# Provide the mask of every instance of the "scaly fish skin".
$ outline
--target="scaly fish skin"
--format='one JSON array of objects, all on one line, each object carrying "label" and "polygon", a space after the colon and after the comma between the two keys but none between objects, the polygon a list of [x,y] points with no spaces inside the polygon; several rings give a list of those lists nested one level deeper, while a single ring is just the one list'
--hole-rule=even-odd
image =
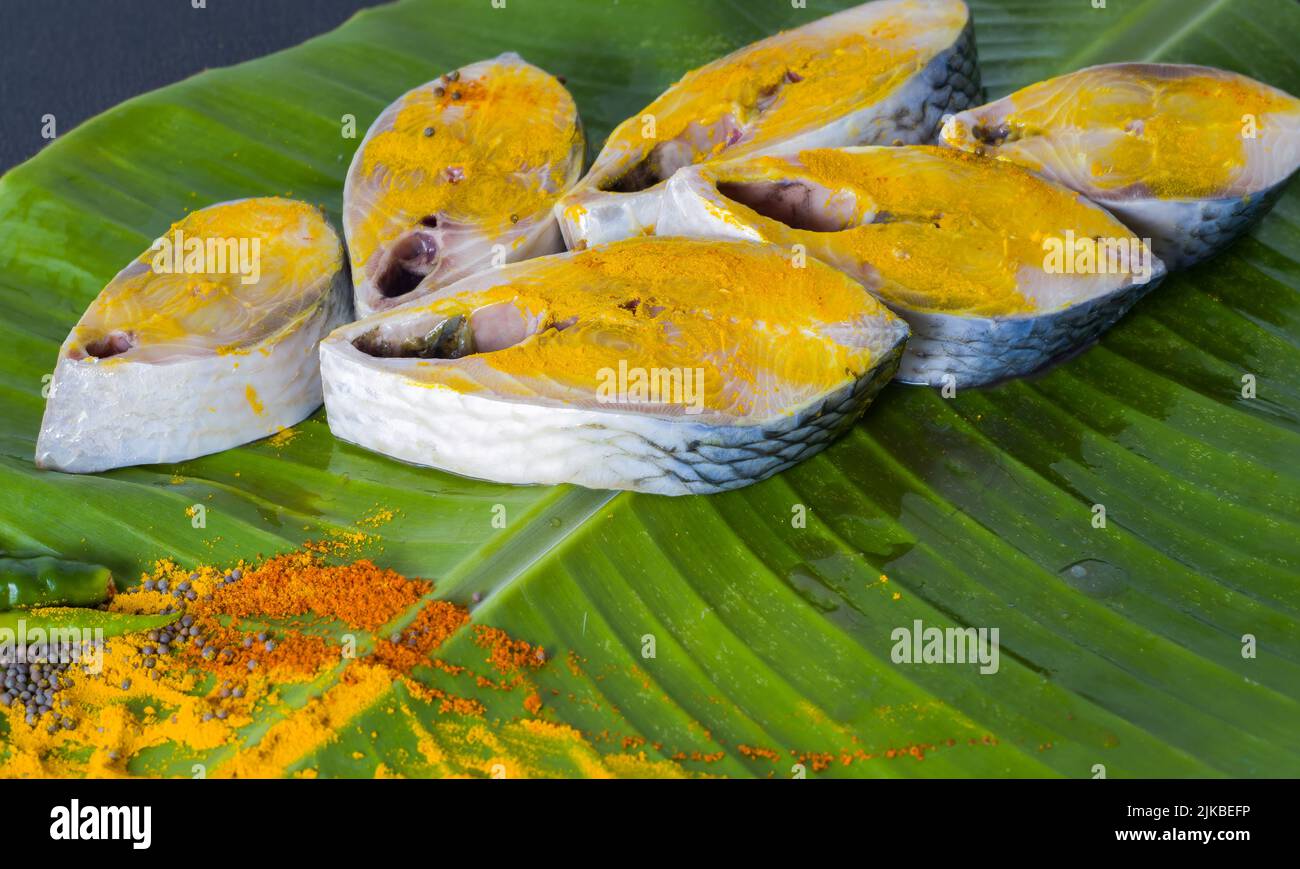
[{"label": "scaly fish skin", "polygon": [[948,146],[1007,160],[1033,170],[1099,202],[1140,235],[1152,238],[1156,254],[1172,269],[1188,267],[1216,254],[1264,217],[1300,165],[1300,99],[1241,75],[1203,66],[1170,64],[1118,63],[1092,67],[1035,84],[989,104],[958,113],[946,122],[941,135]]},{"label": "scaly fish skin", "polygon": [[[897,375],[902,382],[971,387],[1029,373],[1074,350],[1109,327],[1164,277],[1164,266],[1152,256],[1145,275],[1142,258],[1151,252],[1104,210],[1072,192],[1008,164],[931,146],[811,149],[790,155],[707,163],[679,171],[669,183],[658,230],[666,235],[741,239],[776,244],[821,259],[852,276],[908,322],[912,332]],[[1054,242],[1113,240],[1117,263],[1077,274],[1073,264],[1084,263],[1071,242],[1069,265],[1048,259]]]},{"label": "scaly fish skin", "polygon": [[165,238],[181,238],[258,243],[258,278],[230,271],[157,271],[164,262],[152,248],[121,271],[93,301],[60,350],[36,448],[37,466],[72,473],[91,473],[129,465],[176,462],[223,450],[269,435],[300,422],[322,404],[317,347],[321,338],[350,318],[349,287],[340,240],[318,210],[303,203],[271,198],[224,203],[194,212],[175,225]]},{"label": "scaly fish skin", "polygon": [[[773,246],[649,237],[543,258],[472,276],[429,297],[342,327],[321,345],[328,423],[337,437],[399,459],[472,477],[516,484],[561,484],[675,495],[720,492],[762,480],[818,452],[856,420],[896,368],[908,328],[855,282],[818,262],[799,268]],[[406,341],[457,318],[468,320],[476,353],[456,358],[422,358]],[[684,388],[653,394],[622,387],[653,371],[675,378]]]},{"label": "scaly fish skin", "polygon": [[484,268],[564,250],[551,206],[581,175],[585,142],[575,103],[560,81],[511,52],[475,63],[407,92],[378,116],[355,153],[344,187],[344,226],[352,268],[356,311],[361,316],[409,301],[420,292],[430,291]]},{"label": "scaly fish skin", "polygon": [[590,171],[554,208],[569,249],[654,233],[666,180],[680,167],[719,157],[735,158],[821,147],[928,143],[934,140],[943,117],[976,103],[982,96],[972,20],[962,0],[875,0],[764,39],[691,72],[612,132]]},{"label": "scaly fish skin", "polygon": [[1125,202],[1099,201],[1136,233],[1151,239],[1153,249],[1171,270],[1189,268],[1221,252],[1237,239],[1247,233],[1269,213],[1286,190],[1288,179],[1256,192],[1237,197],[1222,197],[1188,201],[1147,199]]}]

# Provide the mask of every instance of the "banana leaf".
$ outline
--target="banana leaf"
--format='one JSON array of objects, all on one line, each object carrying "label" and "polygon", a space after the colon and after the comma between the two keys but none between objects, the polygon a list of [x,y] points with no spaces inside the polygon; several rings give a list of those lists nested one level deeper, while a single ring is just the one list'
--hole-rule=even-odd
[{"label": "banana leaf", "polygon": [[[1292,188],[1261,227],[1215,260],[1171,279],[1086,352],[1042,376],[957,394],[891,385],[851,433],[817,458],[760,485],[721,496],[672,499],[565,488],[512,488],[406,466],[332,439],[321,411],[287,440],[267,441],[181,464],[76,476],[37,471],[31,462],[46,384],[61,340],[103,283],[186,210],[249,195],[283,194],[323,205],[337,223],[344,171],[367,125],[397,94],[446,70],[510,49],[569,81],[595,151],[612,126],[644,105],[684,71],[741,44],[833,11],[849,2],[590,0],[410,0],[360,13],[336,31],[285,52],[197,77],[126,102],[63,136],[0,182],[0,547],[104,563],[129,580],[158,558],[217,564],[279,552],[331,534],[364,532],[376,539],[370,558],[410,575],[434,579],[438,596],[474,604],[473,619],[545,647],[551,660],[528,676],[543,706],[525,710],[517,692],[477,691],[486,712],[458,720],[396,684],[284,769],[330,776],[401,774],[835,776],[1300,776],[1300,349],[1300,190]],[[989,98],[1057,73],[1115,59],[1213,64],[1300,93],[1300,5],[1272,0],[1110,0],[1102,10],[1079,0],[971,0]],[[1002,658],[995,674],[973,665],[894,663],[892,631],[915,624],[998,628]],[[132,772],[187,775],[197,759],[218,775],[227,750],[196,758],[175,747],[135,757]],[[450,659],[482,660],[468,627],[447,643]],[[340,676],[334,672],[281,698],[299,708]],[[239,732],[241,744],[256,744],[284,707]],[[581,739],[544,738],[528,719],[575,729]],[[442,754],[410,750],[429,736],[458,740]],[[204,505],[206,525],[196,529],[191,506]]]}]

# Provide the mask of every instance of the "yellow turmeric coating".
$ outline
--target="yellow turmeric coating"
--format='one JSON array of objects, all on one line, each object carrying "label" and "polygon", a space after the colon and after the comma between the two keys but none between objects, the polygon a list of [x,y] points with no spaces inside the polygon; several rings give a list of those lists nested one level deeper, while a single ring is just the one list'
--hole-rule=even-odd
[{"label": "yellow turmeric coating", "polygon": [[[424,361],[413,369],[411,378],[424,385],[444,386],[463,391],[479,391],[487,378],[496,392],[512,388],[520,398],[534,397],[538,391],[530,380],[541,379],[589,398],[600,387],[602,370],[627,368],[700,370],[704,384],[703,409],[744,417],[787,412],[795,405],[872,368],[870,348],[847,346],[829,338],[823,330],[827,325],[862,322],[890,314],[855,282],[817,262],[798,268],[778,249],[753,245],[664,238],[637,238],[534,264],[526,276],[480,291],[461,293],[429,303],[423,310],[449,316],[465,314],[499,303],[510,303],[540,328],[516,345],[448,363]],[[484,378],[484,367],[505,377]]]},{"label": "yellow turmeric coating", "polygon": [[[612,132],[608,146],[648,150],[656,143],[689,138],[697,145],[692,162],[702,162],[727,150],[732,154],[753,152],[825,122],[828,116],[847,114],[882,101],[921,70],[959,35],[968,17],[960,3],[939,8],[916,2],[897,4],[892,13],[855,32],[831,35],[801,29],[773,36],[691,72],[643,110]],[[727,118],[741,129],[754,125],[751,137],[733,147],[723,120]],[[706,144],[690,133],[696,125],[710,131]],[[654,118],[653,135],[646,136],[646,116]]]},{"label": "yellow turmeric coating", "polygon": [[245,393],[246,400],[255,414],[260,416],[264,412],[265,408],[253,386],[250,384],[246,386]]},{"label": "yellow turmeric coating", "polygon": [[581,170],[583,138],[574,102],[560,81],[536,68],[518,61],[492,64],[479,77],[462,74],[454,81],[442,79],[411,91],[403,99],[390,127],[372,136],[365,144],[359,167],[366,183],[375,185],[362,218],[349,228],[354,267],[364,266],[373,254],[430,215],[479,226],[496,236],[518,221],[548,210]]},{"label": "yellow turmeric coating", "polygon": [[1076,237],[1128,238],[1132,234],[1121,224],[1077,194],[1048,183],[1017,167],[948,149],[918,146],[905,148],[822,149],[801,152],[797,159],[767,158],[720,166],[711,177],[722,182],[804,179],[833,191],[855,195],[857,213],[844,230],[829,232],[794,229],[734,201],[734,212],[748,225],[758,228],[765,239],[783,245],[804,244],[809,253],[858,275],[878,273],[880,285],[871,288],[887,301],[915,311],[958,313],[981,316],[1003,316],[1034,312],[1036,305],[1019,290],[1023,270],[1043,271],[1045,239],[1073,231]]},{"label": "yellow turmeric coating", "polygon": [[[1220,71],[1132,64],[1121,67],[1086,70],[1036,84],[1012,94],[1005,122],[1010,129],[1007,145],[996,149],[996,154],[1037,170],[1059,156],[1058,150],[1078,157],[1079,184],[1104,193],[1136,194],[1167,199],[1189,199],[1227,195],[1244,172],[1248,161],[1247,142],[1277,134],[1275,124],[1280,113],[1290,114],[1293,126],[1300,117],[1300,100],[1245,77]],[[1034,148],[1025,140],[1037,137],[1060,140],[1059,149]]]},{"label": "yellow turmeric coating", "polygon": [[266,339],[315,307],[332,277],[343,265],[340,241],[317,208],[301,202],[278,198],[254,198],[202,209],[176,223],[99,294],[74,330],[68,347],[75,357],[95,350],[95,345],[113,333],[127,333],[134,345],[169,345],[182,354],[192,344],[194,352],[248,352],[244,349]]}]

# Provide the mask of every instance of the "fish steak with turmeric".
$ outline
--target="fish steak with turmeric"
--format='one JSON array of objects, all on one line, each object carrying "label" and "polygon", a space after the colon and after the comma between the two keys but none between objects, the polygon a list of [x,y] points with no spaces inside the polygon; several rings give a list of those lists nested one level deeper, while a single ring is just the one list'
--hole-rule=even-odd
[{"label": "fish steak with turmeric", "polygon": [[423,299],[340,328],[322,343],[322,372],[329,426],[342,439],[405,461],[482,479],[519,484],[573,483],[597,489],[623,489],[672,495],[714,493],[755,483],[817,453],[855,421],[896,369],[908,327],[846,274],[770,245],[650,237],[546,257],[474,276]]},{"label": "fish steak with turmeric", "polygon": [[668,235],[745,239],[800,249],[855,278],[909,323],[912,332],[897,375],[902,382],[955,387],[976,386],[1031,372],[1080,347],[1113,324],[1164,278],[1165,268],[1145,245],[1107,212],[1080,195],[1009,164],[934,146],[810,149],[788,155],[714,162],[681,170],[669,182],[659,230]]},{"label": "fish steak with turmeric", "polygon": [[978,103],[982,94],[971,12],[962,0],[873,0],[772,35],[689,72],[648,105],[614,128],[590,170],[555,207],[568,247],[578,248],[654,232],[667,180],[680,168],[720,158],[750,157],[802,148],[926,143],[933,140],[943,117]]},{"label": "fish steak with turmeric", "polygon": [[1018,164],[1071,188],[1101,204],[1138,234],[1151,238],[1154,251],[1172,269],[1188,268],[1218,253],[1258,223],[1271,210],[1300,166],[1300,98],[1240,74],[1209,67],[1181,64],[1117,63],[1090,67],[1026,87],[992,103],[957,113],[944,124],[942,139],[949,146]]},{"label": "fish steak with turmeric", "polygon": [[343,218],[353,275],[355,307],[359,316],[390,308],[487,267],[561,251],[564,247],[551,206],[580,176],[586,145],[576,104],[560,80],[510,52],[449,72],[402,95],[377,117],[356,152],[345,181]]},{"label": "fish steak with turmeric", "polygon": [[273,434],[304,419],[321,404],[317,346],[323,336],[350,317],[342,245],[318,208],[280,198],[257,198],[219,204],[189,214],[114,277],[89,306],[60,349],[36,449],[38,467],[73,473],[91,473],[123,466],[182,461],[226,449]]}]

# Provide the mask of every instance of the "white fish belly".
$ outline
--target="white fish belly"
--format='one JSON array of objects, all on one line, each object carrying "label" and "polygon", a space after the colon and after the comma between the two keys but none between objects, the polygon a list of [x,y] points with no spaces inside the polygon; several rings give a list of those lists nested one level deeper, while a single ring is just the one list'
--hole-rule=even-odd
[{"label": "white fish belly", "polygon": [[778,422],[762,426],[714,426],[635,414],[526,404],[420,385],[396,377],[376,377],[365,356],[345,341],[322,345],[321,358],[325,403],[332,433],[342,439],[408,462],[480,479],[513,484],[577,484],[588,488],[628,490],[665,495],[710,494],[746,486],[777,473],[824,449],[837,435],[855,422],[895,371],[905,332],[884,359],[863,377]]},{"label": "white fish belly", "polygon": [[321,405],[322,397],[317,348],[324,335],[351,319],[348,276],[339,272],[325,301],[286,337],[251,348],[247,354],[209,355],[156,363],[107,360],[95,365],[67,359],[59,360],[36,448],[37,466],[72,473],[92,473],[130,465],[178,462],[234,447],[272,434],[300,422]]}]

